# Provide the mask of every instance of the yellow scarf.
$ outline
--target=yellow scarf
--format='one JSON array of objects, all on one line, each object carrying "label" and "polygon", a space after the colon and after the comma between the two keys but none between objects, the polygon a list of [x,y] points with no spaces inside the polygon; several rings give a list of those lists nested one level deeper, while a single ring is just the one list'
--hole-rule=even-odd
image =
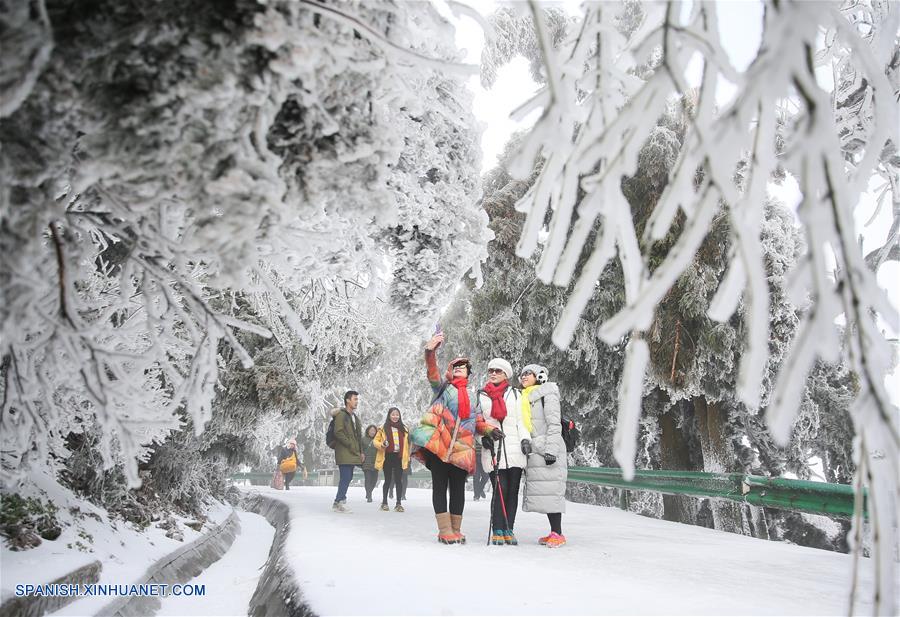
[{"label": "yellow scarf", "polygon": [[531,407],[529,396],[530,392],[539,386],[533,385],[524,388],[522,391],[523,400],[521,406],[523,421],[528,431],[533,434],[534,430],[532,422]]}]

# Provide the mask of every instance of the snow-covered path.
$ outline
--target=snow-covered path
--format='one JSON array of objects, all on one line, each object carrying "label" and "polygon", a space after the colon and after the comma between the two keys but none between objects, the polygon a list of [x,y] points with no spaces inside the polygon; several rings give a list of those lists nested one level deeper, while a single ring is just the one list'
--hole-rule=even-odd
[{"label": "snow-covered path", "polygon": [[162,605],[156,616],[204,616],[247,615],[249,603],[259,581],[259,577],[268,557],[275,532],[274,528],[260,515],[243,511],[237,511],[240,518],[240,531],[229,550],[222,558],[186,584],[205,586],[206,593],[205,597],[180,596],[170,595],[162,600]]},{"label": "snow-covered path", "polygon": [[[520,546],[486,546],[488,502],[473,502],[468,492],[463,530],[469,539],[466,546],[438,545],[429,491],[410,488],[405,513],[381,512],[376,503],[365,503],[362,489],[353,487],[348,494],[352,514],[336,514],[330,510],[334,487],[298,487],[287,492],[255,487],[251,489],[287,502],[291,505],[291,528],[285,548],[307,602],[320,615],[376,615],[689,614],[844,615],[850,560],[846,555],[745,537],[638,516],[615,509],[570,503],[562,525],[570,544],[554,551],[536,544],[536,538],[546,533],[546,516],[520,512],[516,525]],[[857,614],[871,613],[870,606],[857,606]]]}]

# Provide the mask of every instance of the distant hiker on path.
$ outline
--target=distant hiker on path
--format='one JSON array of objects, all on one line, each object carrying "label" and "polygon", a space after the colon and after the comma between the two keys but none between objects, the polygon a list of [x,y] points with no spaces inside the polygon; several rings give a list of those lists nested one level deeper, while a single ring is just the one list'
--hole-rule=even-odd
[{"label": "distant hiker on path", "polygon": [[498,430],[503,438],[493,441],[497,460],[497,471],[493,471],[490,451],[486,449],[482,452],[482,464],[485,469],[490,469],[490,479],[494,489],[492,502],[491,527],[491,543],[497,545],[509,544],[516,545],[517,541],[513,530],[517,511],[521,478],[527,463],[522,444],[531,440],[530,428],[524,421],[521,408],[521,393],[509,384],[514,375],[511,364],[503,358],[493,358],[488,365],[488,381],[479,394],[481,411],[477,420],[477,432],[486,435]]},{"label": "distant hiker on path", "polygon": [[565,511],[565,494],[567,478],[567,463],[565,443],[562,436],[560,398],[557,384],[548,381],[548,372],[545,367],[535,364],[529,364],[522,369],[520,379],[522,386],[522,406],[523,416],[532,426],[532,441],[522,443],[522,451],[528,457],[523,507],[526,512],[538,512],[547,514],[551,529],[551,534],[539,539],[539,543],[554,548],[564,545],[566,540],[562,533],[561,522],[562,515]]},{"label": "distant hiker on path", "polygon": [[366,426],[363,442],[365,460],[362,467],[364,475],[364,483],[366,494],[366,501],[370,503],[373,501],[372,497],[372,493],[378,481],[379,472],[375,465],[378,452],[373,441],[378,429],[375,425]]},{"label": "distant hiker on path", "polygon": [[444,334],[439,332],[425,345],[425,360],[428,379],[435,399],[410,436],[415,448],[413,453],[431,472],[433,485],[432,499],[438,530],[438,541],[445,544],[453,544],[466,542],[461,530],[465,498],[465,486],[467,475],[475,472],[475,454],[474,445],[475,421],[478,410],[478,398],[468,382],[471,372],[471,364],[467,358],[459,357],[450,362],[443,380],[437,366],[436,349],[444,340]]},{"label": "distant hiker on path", "polygon": [[295,438],[291,438],[286,443],[278,452],[278,467],[283,476],[284,486],[285,491],[290,489],[290,484],[296,474],[298,467],[302,467],[302,476],[305,481],[308,477],[306,468],[300,465],[297,450],[297,443]]},{"label": "distant hiker on path", "polygon": [[378,453],[375,465],[377,469],[383,469],[384,476],[383,495],[381,510],[388,511],[388,492],[395,484],[397,498],[394,510],[398,512],[404,511],[401,501],[402,489],[401,485],[403,471],[409,467],[410,446],[408,430],[403,423],[399,409],[395,407],[390,407],[384,425],[378,431],[373,441]]},{"label": "distant hiker on path", "polygon": [[344,394],[344,409],[336,408],[332,412],[335,422],[334,428],[335,446],[335,458],[340,474],[338,489],[332,509],[336,512],[350,512],[346,505],[347,491],[352,478],[354,467],[364,464],[363,444],[360,420],[355,411],[358,406],[359,397],[358,392],[350,390]]}]

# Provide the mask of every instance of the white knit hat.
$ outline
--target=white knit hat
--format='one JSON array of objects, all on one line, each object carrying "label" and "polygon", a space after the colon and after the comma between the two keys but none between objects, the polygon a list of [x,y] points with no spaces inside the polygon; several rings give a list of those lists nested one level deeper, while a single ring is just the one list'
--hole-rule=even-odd
[{"label": "white knit hat", "polygon": [[506,375],[508,380],[512,379],[513,375],[512,367],[510,363],[504,359],[500,358],[492,358],[488,364],[488,369],[499,369],[503,371]]},{"label": "white knit hat", "polygon": [[523,367],[521,373],[534,373],[537,384],[543,384],[547,382],[549,378],[548,370],[543,366],[536,364],[530,364]]}]

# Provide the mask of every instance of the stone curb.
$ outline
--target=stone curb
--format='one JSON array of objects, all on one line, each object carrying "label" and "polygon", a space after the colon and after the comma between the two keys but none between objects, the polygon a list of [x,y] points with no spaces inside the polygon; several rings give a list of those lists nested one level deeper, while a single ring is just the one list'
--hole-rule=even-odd
[{"label": "stone curb", "polygon": [[[55,611],[78,599],[78,596],[31,596],[15,597],[0,605],[0,617],[38,617]],[[73,584],[82,585],[95,583],[99,580],[99,576],[102,569],[102,562],[94,561],[71,572],[49,583],[51,585],[59,584],[64,585]]]},{"label": "stone curb", "polygon": [[281,616],[292,617],[318,617],[305,602],[293,571],[288,563],[285,553],[286,539],[290,529],[289,506],[283,502],[255,493],[250,493],[241,502],[241,506],[245,509],[265,517],[275,529],[275,535],[266,564],[250,602],[248,616],[253,617]]},{"label": "stone curb", "polygon": [[[142,578],[133,584],[167,584],[186,583],[201,573],[225,554],[240,531],[240,520],[235,510],[226,519],[210,532],[164,557],[151,566]],[[160,597],[147,596],[120,597],[104,607],[96,614],[105,616],[124,617],[132,617],[155,614],[161,607]]]}]

